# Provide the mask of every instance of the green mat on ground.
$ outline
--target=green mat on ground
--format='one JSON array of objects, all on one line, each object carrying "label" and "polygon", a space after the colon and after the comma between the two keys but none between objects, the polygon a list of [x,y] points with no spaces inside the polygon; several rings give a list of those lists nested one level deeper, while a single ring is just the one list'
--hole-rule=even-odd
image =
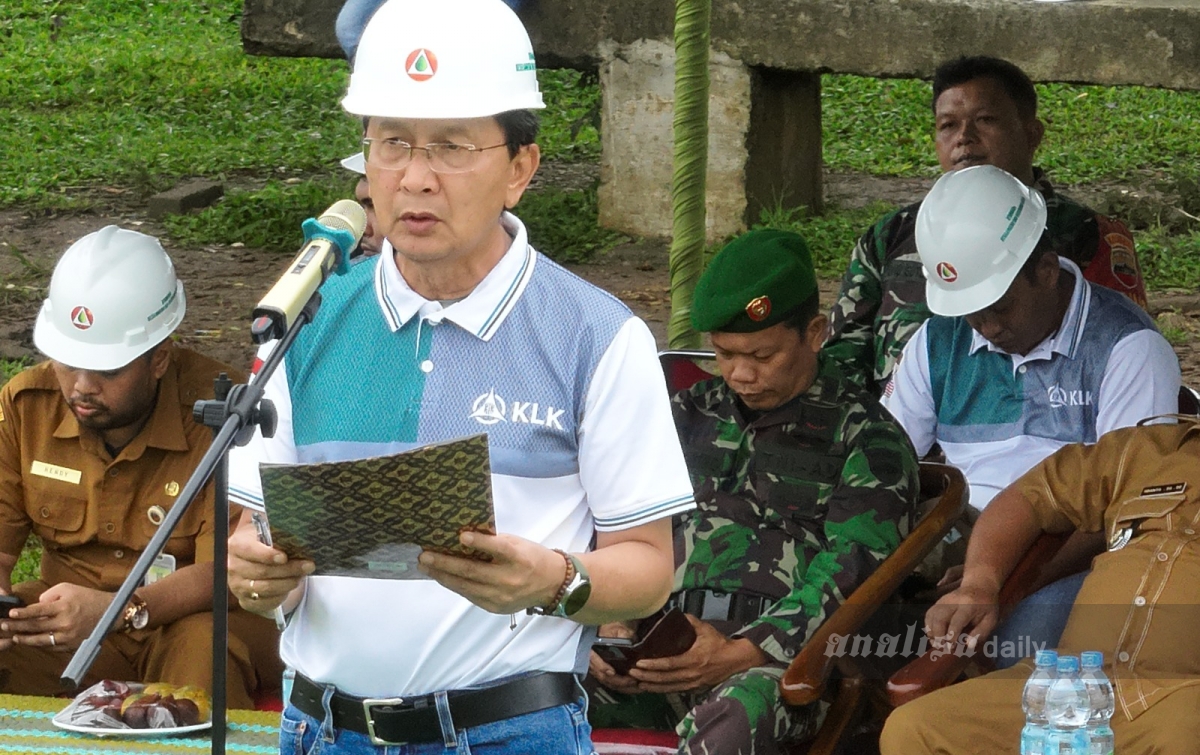
[{"label": "green mat on ground", "polygon": [[[184,736],[161,738],[135,738],[97,737],[60,730],[51,723],[52,717],[69,703],[67,699],[6,695],[0,694],[0,755],[27,753],[34,755],[90,755],[94,753],[139,755],[147,753],[161,753],[165,755],[190,755],[210,752],[211,742],[209,737]],[[279,713],[237,710],[228,712],[227,752],[233,754],[273,755],[278,752]]]}]

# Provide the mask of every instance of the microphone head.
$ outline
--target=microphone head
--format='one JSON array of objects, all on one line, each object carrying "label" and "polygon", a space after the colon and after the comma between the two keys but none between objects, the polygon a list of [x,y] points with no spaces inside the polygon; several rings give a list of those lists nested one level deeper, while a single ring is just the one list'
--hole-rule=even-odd
[{"label": "microphone head", "polygon": [[[367,219],[365,211],[356,201],[349,199],[342,199],[334,203],[317,219],[318,223],[328,229],[346,231],[350,233],[354,239],[353,247],[359,243],[367,225]],[[351,250],[343,250],[347,252]]]}]

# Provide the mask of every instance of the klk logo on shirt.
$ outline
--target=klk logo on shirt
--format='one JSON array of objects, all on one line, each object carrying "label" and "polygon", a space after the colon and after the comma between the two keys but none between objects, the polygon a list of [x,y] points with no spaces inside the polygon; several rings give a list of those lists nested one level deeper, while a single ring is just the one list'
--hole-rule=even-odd
[{"label": "klk logo on shirt", "polygon": [[469,417],[485,425],[493,425],[504,421],[545,427],[549,429],[565,430],[560,420],[565,411],[551,406],[542,407],[538,402],[516,401],[507,402],[492,389],[475,399]]},{"label": "klk logo on shirt", "polygon": [[1060,385],[1056,384],[1048,388],[1048,397],[1051,408],[1062,408],[1072,406],[1093,406],[1093,397],[1090,391],[1063,389]]}]

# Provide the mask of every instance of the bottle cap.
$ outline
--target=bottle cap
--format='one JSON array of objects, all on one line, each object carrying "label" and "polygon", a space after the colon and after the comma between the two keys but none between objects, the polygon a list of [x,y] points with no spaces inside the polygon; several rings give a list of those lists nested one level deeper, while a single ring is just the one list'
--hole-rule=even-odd
[{"label": "bottle cap", "polygon": [[1057,670],[1059,674],[1064,674],[1077,673],[1079,670],[1079,657],[1072,655],[1060,655],[1057,660]]},{"label": "bottle cap", "polygon": [[1037,667],[1056,667],[1058,656],[1055,650],[1039,650],[1036,654],[1035,658]]},{"label": "bottle cap", "polygon": [[1083,668],[1100,668],[1103,664],[1103,653],[1099,651],[1086,651],[1081,654],[1081,664]]}]

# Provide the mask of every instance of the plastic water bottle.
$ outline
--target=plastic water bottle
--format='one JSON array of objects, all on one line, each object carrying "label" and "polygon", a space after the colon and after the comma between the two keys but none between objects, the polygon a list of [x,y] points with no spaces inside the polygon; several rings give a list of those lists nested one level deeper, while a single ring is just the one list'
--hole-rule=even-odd
[{"label": "plastic water bottle", "polygon": [[1025,686],[1022,698],[1022,705],[1026,718],[1026,724],[1021,733],[1020,750],[1021,755],[1046,755],[1045,742],[1047,731],[1047,719],[1045,707],[1047,692],[1056,675],[1057,653],[1052,650],[1039,650],[1036,655],[1036,667]]},{"label": "plastic water bottle", "polygon": [[1087,727],[1091,755],[1114,755],[1114,735],[1109,723],[1115,708],[1114,690],[1111,683],[1102,670],[1103,654],[1097,651],[1088,651],[1081,654],[1081,677],[1089,693],[1091,713]]},{"label": "plastic water bottle", "polygon": [[1046,739],[1046,755],[1088,755],[1089,749],[1087,726],[1090,716],[1090,696],[1079,673],[1079,658],[1075,656],[1059,656],[1057,663],[1057,677],[1047,690],[1045,707],[1048,727]]},{"label": "plastic water bottle", "polygon": [[285,708],[289,703],[296,672],[294,668],[288,666],[283,669],[282,680],[281,686],[282,690],[282,701]]}]

